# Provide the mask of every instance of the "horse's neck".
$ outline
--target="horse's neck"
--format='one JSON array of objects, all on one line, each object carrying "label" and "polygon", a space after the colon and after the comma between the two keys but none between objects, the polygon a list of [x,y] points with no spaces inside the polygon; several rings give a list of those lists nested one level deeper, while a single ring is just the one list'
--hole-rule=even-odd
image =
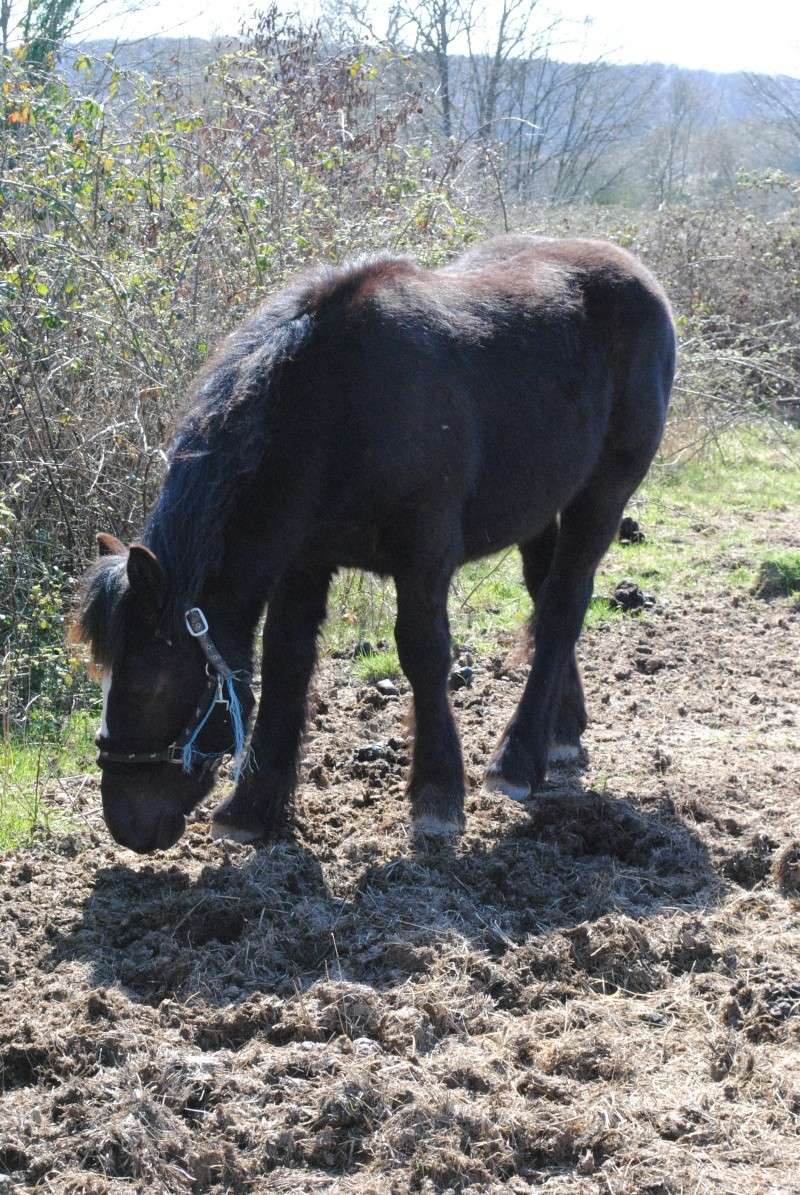
[{"label": "horse's neck", "polygon": [[234,595],[230,588],[226,588],[224,575],[220,575],[211,586],[207,586],[198,603],[206,616],[209,626],[209,632],[220,652],[237,667],[249,667],[255,630],[264,608],[264,602],[249,593],[247,599],[240,593]]}]

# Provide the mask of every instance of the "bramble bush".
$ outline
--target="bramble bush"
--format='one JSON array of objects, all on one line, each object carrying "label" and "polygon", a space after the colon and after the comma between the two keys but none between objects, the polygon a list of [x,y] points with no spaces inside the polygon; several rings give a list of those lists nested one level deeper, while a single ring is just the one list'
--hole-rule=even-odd
[{"label": "bramble bush", "polygon": [[[431,147],[409,133],[420,104],[411,78],[402,86],[402,65],[385,53],[364,50],[324,52],[317,31],[280,21],[274,11],[259,17],[248,42],[206,64],[200,105],[179,80],[153,80],[81,57],[76,64],[86,83],[85,95],[54,74],[31,75],[21,62],[6,62],[2,89],[0,171],[0,382],[2,397],[2,474],[0,480],[0,657],[8,723],[25,721],[36,693],[49,703],[60,693],[72,705],[79,672],[61,648],[65,599],[100,527],[128,538],[140,528],[162,477],[165,445],[192,378],[212,347],[265,294],[311,260],[336,260],[368,250],[410,251],[435,264],[475,233],[476,223],[437,177]],[[90,93],[100,66],[110,73],[101,98]],[[390,94],[380,84],[387,70],[394,80]]]},{"label": "bramble bush", "polygon": [[[329,48],[319,32],[271,11],[258,17],[248,35],[189,74],[147,78],[113,61],[78,57],[70,78],[55,69],[31,72],[22,58],[3,61],[0,71],[0,669],[6,732],[49,710],[56,716],[88,699],[83,675],[62,645],[65,602],[101,528],[130,539],[140,529],[163,476],[166,445],[193,376],[223,334],[265,295],[311,261],[333,261],[373,250],[414,253],[424,264],[437,265],[481,232],[496,231],[500,218],[518,230],[608,237],[640,254],[661,278],[673,299],[682,345],[675,410],[694,436],[702,438],[728,423],[764,415],[791,416],[800,388],[800,197],[792,180],[776,176],[743,178],[736,196],[714,206],[664,206],[656,211],[590,206],[520,208],[502,200],[503,179],[480,166],[493,147],[480,143],[473,166],[456,143],[435,141],[423,122],[424,98],[412,63],[381,47]],[[777,187],[785,195],[777,216],[763,198]]]}]

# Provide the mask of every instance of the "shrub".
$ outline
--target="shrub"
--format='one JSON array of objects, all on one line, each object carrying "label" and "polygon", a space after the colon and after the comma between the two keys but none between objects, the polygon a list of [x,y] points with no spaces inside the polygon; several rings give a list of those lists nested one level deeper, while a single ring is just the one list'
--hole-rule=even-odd
[{"label": "shrub", "polygon": [[3,133],[0,204],[0,378],[3,412],[0,488],[0,656],[11,719],[24,720],[32,695],[70,694],[74,665],[61,649],[64,600],[101,527],[127,538],[141,527],[160,482],[170,430],[191,381],[213,344],[260,299],[309,260],[335,260],[369,250],[411,251],[437,262],[474,233],[475,224],[436,177],[429,145],[409,138],[419,99],[394,58],[362,48],[327,52],[316,29],[279,19],[274,10],[259,18],[249,40],[206,64],[200,102],[181,81],[151,79],[82,57],[75,65],[86,92],[69,87],[58,75],[29,75],[21,62],[7,62],[0,106]]}]

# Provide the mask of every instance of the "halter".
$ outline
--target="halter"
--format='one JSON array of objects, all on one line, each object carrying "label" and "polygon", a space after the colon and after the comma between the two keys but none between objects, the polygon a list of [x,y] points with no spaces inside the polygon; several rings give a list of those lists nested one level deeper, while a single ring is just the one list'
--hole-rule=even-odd
[{"label": "halter", "polygon": [[[210,637],[208,622],[204,613],[198,606],[185,611],[185,625],[190,636],[196,639],[206,658],[206,684],[193,716],[193,722],[183,730],[171,744],[164,749],[151,752],[118,752],[108,749],[109,737],[98,739],[99,750],[96,763],[100,766],[111,763],[137,764],[168,763],[180,765],[186,773],[191,773],[196,756],[201,758],[204,770],[228,754],[237,757],[237,776],[243,765],[245,731],[240,701],[235,689],[236,682],[245,685],[252,698],[251,674],[243,670],[234,671],[229,666]],[[218,704],[226,707],[233,725],[234,737],[233,749],[216,752],[201,752],[194,744]]]}]

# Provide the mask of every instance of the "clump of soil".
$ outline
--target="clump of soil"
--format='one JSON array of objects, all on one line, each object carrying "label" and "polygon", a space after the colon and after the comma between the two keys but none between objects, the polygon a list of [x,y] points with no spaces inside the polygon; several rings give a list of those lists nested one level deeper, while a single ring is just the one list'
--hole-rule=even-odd
[{"label": "clump of soil", "polygon": [[645,592],[631,580],[625,579],[617,584],[612,595],[608,600],[609,606],[613,609],[619,609],[626,613],[637,612],[655,606],[656,600],[654,595]]},{"label": "clump of soil", "polygon": [[800,553],[786,553],[781,556],[761,561],[752,593],[757,597],[766,600],[790,596],[795,593],[800,593]]},{"label": "clump of soil", "polygon": [[800,624],[746,598],[734,607],[726,593],[711,591],[680,612],[667,609],[599,627],[583,639],[581,654],[591,720],[582,767],[553,769],[544,790],[524,806],[481,791],[479,779],[520,692],[525,672],[471,657],[471,684],[453,690],[470,782],[467,832],[457,844],[416,843],[409,832],[404,787],[409,751],[402,725],[410,697],[402,679],[390,700],[356,681],[346,660],[328,661],[321,669],[292,830],[259,848],[212,843],[203,810],[174,850],[142,860],[114,846],[101,822],[96,780],[65,782],[49,797],[67,831],[0,861],[0,1168],[13,1189],[95,1193],[391,1192],[584,1195],[702,1190],[796,1193],[800,1161],[800,935],[796,907],[800,873],[796,793]]},{"label": "clump of soil", "polygon": [[800,841],[791,841],[774,857],[773,872],[776,884],[781,892],[788,896],[800,897]]},{"label": "clump of soil", "polygon": [[646,536],[639,524],[635,519],[629,516],[625,516],[621,521],[618,533],[618,541],[623,545],[639,544],[646,542]]}]

